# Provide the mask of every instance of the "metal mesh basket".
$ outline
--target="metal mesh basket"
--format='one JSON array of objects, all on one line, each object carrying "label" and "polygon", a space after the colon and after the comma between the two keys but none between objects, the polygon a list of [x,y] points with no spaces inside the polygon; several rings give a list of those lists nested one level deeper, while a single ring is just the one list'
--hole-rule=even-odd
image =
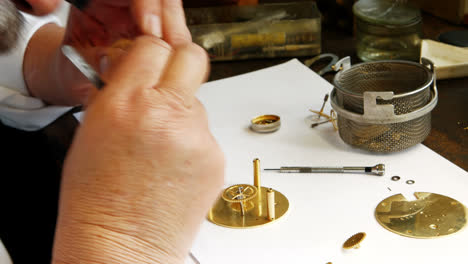
[{"label": "metal mesh basket", "polygon": [[406,61],[383,61],[363,63],[351,66],[348,57],[337,63],[336,68],[343,68],[335,77],[334,82],[335,88],[332,93],[332,106],[338,114],[338,124],[340,137],[348,144],[374,152],[395,152],[411,147],[423,141],[428,135],[431,129],[431,112],[437,103],[437,92],[432,62],[422,59],[422,64]]}]

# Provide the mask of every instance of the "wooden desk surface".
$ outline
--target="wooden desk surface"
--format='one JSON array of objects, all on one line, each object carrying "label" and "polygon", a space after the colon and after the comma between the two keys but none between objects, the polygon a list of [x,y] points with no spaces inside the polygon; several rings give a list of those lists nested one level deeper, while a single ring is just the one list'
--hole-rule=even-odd
[{"label": "wooden desk surface", "polygon": [[[2,160],[2,190],[0,196],[2,215],[9,215],[0,227],[0,237],[14,259],[16,263],[26,263],[32,256],[36,262],[40,259],[46,261],[50,258],[56,214],[61,170],[66,153],[72,141],[74,133],[78,125],[72,114],[68,113],[46,128],[38,132],[31,133],[20,131],[0,125],[0,134],[3,139],[2,150],[4,158]],[[422,143],[462,168],[468,171],[468,77],[457,79],[438,81],[439,97],[439,104],[432,113],[432,130],[429,137]],[[286,61],[292,58],[256,60],[213,63],[210,80],[214,80],[232,76],[260,69]],[[337,30],[324,28],[322,34],[324,53],[334,53],[341,57],[352,55],[356,61],[352,35]],[[453,29],[459,28],[426,14],[424,20],[426,37],[433,39],[441,32]],[[328,74],[327,79],[331,80],[332,76]]]}]

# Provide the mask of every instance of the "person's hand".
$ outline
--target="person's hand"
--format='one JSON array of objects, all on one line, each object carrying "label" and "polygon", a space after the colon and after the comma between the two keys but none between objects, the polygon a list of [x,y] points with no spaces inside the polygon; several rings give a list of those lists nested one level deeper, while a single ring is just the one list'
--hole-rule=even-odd
[{"label": "person's hand", "polygon": [[59,214],[52,263],[183,263],[201,223],[221,190],[224,171],[224,159],[221,151],[209,130],[205,110],[194,94],[207,76],[208,60],[206,53],[199,47],[191,43],[174,49],[159,38],[144,36],[136,39],[132,47],[119,64],[110,70],[106,86],[98,92],[88,108],[82,124],[78,130],[64,166],[62,181]]},{"label": "person's hand", "polygon": [[[97,22],[102,23],[107,26],[111,24],[117,25],[126,20],[125,24],[130,25],[137,25],[138,30],[144,34],[151,35],[164,38],[169,44],[174,44],[180,41],[184,43],[187,38],[191,37],[185,25],[185,19],[182,4],[182,0],[83,0],[79,1],[75,0],[70,0],[71,3],[76,2],[88,3],[82,10]],[[37,15],[46,15],[56,10],[59,5],[64,1],[61,0],[11,0],[22,11]],[[118,31],[114,28],[107,28],[107,30]],[[77,10],[71,10],[72,14]],[[126,11],[128,7],[130,12]]]},{"label": "person's hand", "polygon": [[[24,69],[25,80],[31,94],[42,99],[51,104],[70,105],[87,104],[88,99],[95,89],[92,85],[61,52],[60,48],[62,44],[73,45],[100,74],[104,74],[118,59],[125,51],[135,37],[144,34],[152,35],[162,38],[172,46],[184,45],[191,42],[191,36],[185,22],[185,18],[181,0],[90,0],[82,10],[72,7],[70,12],[68,24],[65,33],[54,25],[45,25],[30,42],[25,58]],[[32,4],[38,5],[55,2],[46,0],[39,1],[27,0]],[[48,54],[39,56],[36,54]]]}]

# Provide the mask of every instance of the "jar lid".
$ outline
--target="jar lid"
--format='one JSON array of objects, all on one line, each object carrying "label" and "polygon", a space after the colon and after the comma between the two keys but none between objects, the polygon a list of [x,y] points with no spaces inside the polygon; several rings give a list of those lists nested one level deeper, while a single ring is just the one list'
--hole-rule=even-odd
[{"label": "jar lid", "polygon": [[421,14],[419,9],[405,0],[361,0],[353,5],[353,13],[359,18],[370,23],[386,25],[408,25],[416,23],[421,20]]}]

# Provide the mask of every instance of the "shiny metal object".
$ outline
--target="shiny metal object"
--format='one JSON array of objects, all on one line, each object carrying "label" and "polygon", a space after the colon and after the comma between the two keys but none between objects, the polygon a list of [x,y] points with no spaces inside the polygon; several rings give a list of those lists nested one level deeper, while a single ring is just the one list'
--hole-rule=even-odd
[{"label": "shiny metal object", "polygon": [[391,179],[393,181],[398,181],[402,178],[399,176],[392,176]]},{"label": "shiny metal object", "polygon": [[67,45],[63,45],[61,49],[63,54],[67,57],[84,76],[98,89],[102,89],[103,88],[105,84],[102,80],[99,75],[85,60],[72,46]]},{"label": "shiny metal object", "polygon": [[198,259],[194,256],[192,252],[189,252],[189,256],[192,261],[196,264],[201,264]]},{"label": "shiny metal object", "polygon": [[278,169],[263,169],[269,171],[277,171],[281,173],[364,173],[377,175],[382,177],[385,173],[385,164],[378,164],[372,167],[282,167]]},{"label": "shiny metal object", "polygon": [[323,68],[316,73],[322,76],[326,73],[334,71],[334,68],[333,68],[338,61],[339,59],[337,55],[329,53],[324,53],[303,62],[307,67],[311,67],[314,63],[322,59],[326,58],[330,58],[331,60],[331,62]]},{"label": "shiny metal object", "polygon": [[[289,208],[289,201],[283,194],[278,191],[271,188],[263,187],[258,187],[247,184],[237,184],[226,189],[209,212],[207,218],[213,223],[221,226],[233,228],[249,228],[264,225],[275,221],[285,215]],[[254,166],[259,166],[259,159],[254,159]],[[260,170],[256,170],[255,177],[257,177]],[[260,185],[260,179],[256,182]]]},{"label": "shiny metal object", "polygon": [[365,239],[367,233],[361,232],[354,235],[345,241],[342,247],[345,249],[352,249],[352,248],[356,249],[360,247],[360,243]]},{"label": "shiny metal object", "polygon": [[253,131],[260,133],[269,133],[277,131],[281,126],[281,120],[279,116],[275,115],[264,115],[253,118],[251,121],[251,126],[250,126]]},{"label": "shiny metal object", "polygon": [[409,185],[411,185],[415,184],[415,181],[414,180],[408,180],[405,182]]},{"label": "shiny metal object", "polygon": [[415,238],[434,238],[452,234],[458,232],[466,225],[467,219],[467,211],[464,205],[457,201],[449,197],[438,194],[423,192],[416,192],[414,196],[418,199],[413,201],[408,201],[403,195],[399,194],[389,197],[379,203],[375,210],[375,216],[380,225],[390,231],[400,235]]},{"label": "shiny metal object", "polygon": [[423,141],[428,135],[431,129],[431,112],[437,104],[438,96],[434,66],[429,60],[422,58],[421,64],[407,61],[380,61],[363,63],[350,66],[349,56],[342,62],[343,68],[335,77],[333,82],[335,87],[331,94],[331,105],[338,115],[338,124],[340,136],[344,142],[359,148],[374,152],[395,152],[411,147]]}]

